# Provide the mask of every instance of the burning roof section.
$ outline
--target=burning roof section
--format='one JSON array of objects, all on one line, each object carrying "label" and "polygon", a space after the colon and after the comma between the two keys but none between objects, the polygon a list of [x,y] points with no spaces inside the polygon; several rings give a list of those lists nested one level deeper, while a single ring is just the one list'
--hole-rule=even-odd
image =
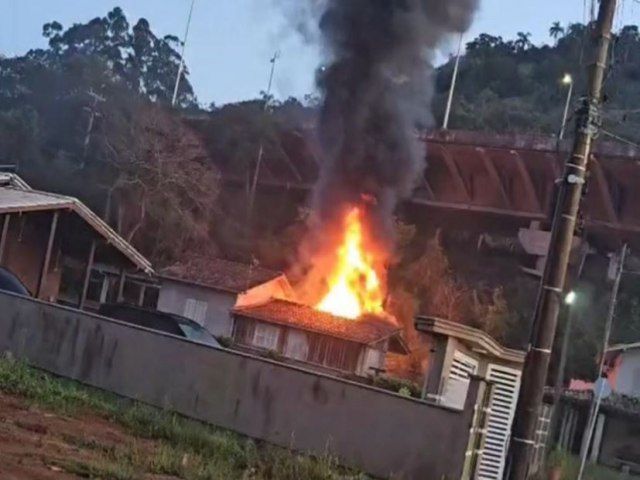
[{"label": "burning roof section", "polygon": [[238,294],[282,276],[282,273],[256,266],[231,261],[223,259],[192,255],[171,266],[161,270],[160,275],[165,278],[178,281],[195,284],[217,290]]},{"label": "burning roof section", "polygon": [[409,353],[409,349],[400,335],[401,328],[391,320],[376,316],[365,316],[356,320],[348,319],[317,310],[309,306],[284,300],[275,299],[266,303],[233,309],[233,313],[244,317],[269,323],[281,325],[337,338],[365,345],[372,345],[390,338],[390,351],[403,354]]}]

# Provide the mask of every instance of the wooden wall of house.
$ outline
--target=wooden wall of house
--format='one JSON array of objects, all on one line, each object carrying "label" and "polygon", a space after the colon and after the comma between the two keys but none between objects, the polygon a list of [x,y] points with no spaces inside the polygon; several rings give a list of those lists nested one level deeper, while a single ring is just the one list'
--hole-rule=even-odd
[{"label": "wooden wall of house", "polygon": [[256,326],[261,323],[278,328],[280,332],[277,352],[286,357],[286,343],[289,332],[294,331],[303,333],[307,337],[308,347],[308,352],[306,360],[296,359],[304,362],[346,372],[353,373],[358,370],[361,355],[365,347],[356,343],[320,334],[255,320],[244,317],[236,317],[234,332],[234,341],[243,346],[254,347],[254,338]]},{"label": "wooden wall of house", "polygon": [[[36,295],[49,235],[49,231],[40,225],[48,225],[52,214],[12,214],[11,216],[7,238],[7,242],[3,256],[2,265],[19,277],[24,284],[34,296]],[[56,242],[52,252],[50,266],[45,286],[39,298],[50,301],[56,301],[60,287],[61,271],[59,267],[60,259],[60,248]]]}]

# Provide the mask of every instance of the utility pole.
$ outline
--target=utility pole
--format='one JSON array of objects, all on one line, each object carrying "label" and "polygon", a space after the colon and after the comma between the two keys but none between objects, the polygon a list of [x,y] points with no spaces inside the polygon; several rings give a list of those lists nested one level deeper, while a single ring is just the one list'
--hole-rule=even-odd
[{"label": "utility pole", "polygon": [[[247,214],[248,231],[250,231],[252,222],[253,210],[255,199],[255,193],[259,176],[264,153],[264,147],[262,139],[259,148],[258,155],[249,193],[249,198]],[[280,56],[280,52],[276,51],[270,61],[271,65],[267,88],[266,92],[266,96],[263,108],[263,112],[266,113],[270,103],[270,95],[275,71],[276,63]]]},{"label": "utility pole", "polygon": [[456,57],[451,85],[449,91],[443,124],[442,129],[447,130],[448,128],[453,98],[457,82],[458,72],[459,74],[459,66],[462,50],[464,34],[461,32],[459,39],[457,53]]},{"label": "utility pole", "polygon": [[[609,345],[612,327],[615,316],[618,295],[626,258],[628,251],[628,245],[625,243],[622,248],[619,258],[619,263],[609,303],[604,335],[598,368],[598,376],[597,380],[604,378],[605,356]],[[601,400],[601,393],[598,389],[594,394],[587,425],[587,436],[583,443],[583,447],[581,453],[581,460],[579,472],[577,480],[581,480],[583,476],[599,411]]]},{"label": "utility pole", "polygon": [[576,133],[571,156],[565,164],[557,207],[554,216],[548,255],[538,297],[539,303],[535,310],[531,342],[529,346],[522,377],[522,382],[509,449],[509,480],[526,480],[532,451],[535,444],[537,426],[557,323],[558,314],[562,300],[568,264],[587,171],[593,137],[598,130],[604,77],[608,63],[611,35],[617,0],[601,0],[595,32],[597,39],[597,52],[594,64],[590,66],[588,94],[576,113]]},{"label": "utility pole", "polygon": [[172,98],[171,106],[175,107],[178,95],[179,87],[185,64],[184,57],[186,50],[187,41],[188,37],[193,13],[195,2],[195,0],[192,0],[191,3],[182,44],[181,57],[178,71],[175,83],[174,90]]}]

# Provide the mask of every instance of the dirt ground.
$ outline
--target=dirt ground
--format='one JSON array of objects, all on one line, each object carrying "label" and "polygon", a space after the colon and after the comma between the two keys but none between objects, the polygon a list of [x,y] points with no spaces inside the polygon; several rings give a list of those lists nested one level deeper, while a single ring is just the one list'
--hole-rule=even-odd
[{"label": "dirt ground", "polygon": [[[118,426],[100,417],[83,414],[76,417],[69,417],[47,412],[30,406],[17,398],[0,393],[0,480],[51,480],[95,477],[100,475],[87,473],[82,466],[105,463],[105,452],[126,448],[144,454],[156,450],[153,442],[133,437],[125,432]],[[169,480],[177,477],[154,475],[146,475],[144,480]]]}]

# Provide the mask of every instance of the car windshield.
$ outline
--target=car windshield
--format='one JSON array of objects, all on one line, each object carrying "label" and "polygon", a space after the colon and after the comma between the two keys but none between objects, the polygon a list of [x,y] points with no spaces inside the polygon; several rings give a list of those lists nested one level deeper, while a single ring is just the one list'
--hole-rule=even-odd
[{"label": "car windshield", "polygon": [[194,323],[189,323],[181,321],[178,324],[180,328],[184,333],[187,338],[193,340],[210,345],[219,346],[218,342],[215,339],[207,330],[198,325]]},{"label": "car windshield", "polygon": [[31,296],[29,291],[20,280],[17,276],[4,268],[0,267],[0,290],[14,293],[27,296]]}]

